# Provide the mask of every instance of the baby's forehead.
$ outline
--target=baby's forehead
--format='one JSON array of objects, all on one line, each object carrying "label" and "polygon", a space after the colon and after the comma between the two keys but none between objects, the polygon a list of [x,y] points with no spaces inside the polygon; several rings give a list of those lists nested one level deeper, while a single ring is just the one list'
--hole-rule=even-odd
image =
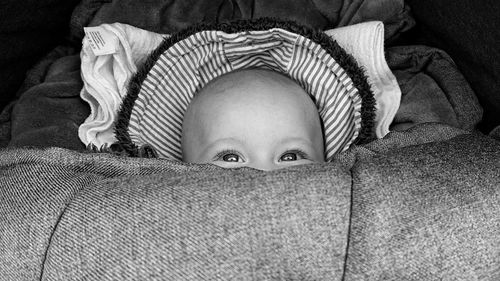
[{"label": "baby's forehead", "polygon": [[183,120],[187,127],[196,124],[222,122],[229,116],[236,119],[239,115],[249,113],[256,118],[247,119],[254,123],[268,122],[257,116],[267,116],[267,118],[282,118],[291,119],[298,118],[304,121],[319,120],[319,112],[313,100],[307,92],[290,78],[278,72],[258,69],[252,69],[226,74],[208,84],[197,93],[189,105]]},{"label": "baby's forehead", "polygon": [[254,111],[255,113],[272,112],[281,112],[285,110],[290,114],[294,114],[290,111],[299,112],[308,116],[319,114],[318,110],[305,90],[291,79],[284,75],[275,71],[259,69],[248,69],[233,72],[220,76],[209,83],[199,91],[195,95],[189,104],[183,118],[184,123],[188,119],[200,120],[198,119],[209,119],[221,115],[223,111],[229,111],[238,113],[238,111]]},{"label": "baby's forehead", "polygon": [[202,87],[201,91],[208,89],[226,89],[231,87],[235,87],[247,84],[251,84],[258,83],[265,85],[267,84],[287,86],[299,86],[294,80],[283,74],[279,72],[265,69],[244,69],[230,72],[217,77],[208,82],[205,86]]}]

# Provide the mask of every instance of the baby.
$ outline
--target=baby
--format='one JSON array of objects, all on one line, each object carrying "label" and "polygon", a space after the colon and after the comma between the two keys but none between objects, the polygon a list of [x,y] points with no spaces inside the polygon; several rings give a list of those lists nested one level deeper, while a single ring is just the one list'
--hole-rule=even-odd
[{"label": "baby", "polygon": [[262,69],[247,69],[229,73],[213,80],[200,91],[191,102],[184,117],[181,142],[183,161],[197,163],[212,163],[222,167],[232,168],[245,166],[263,170],[272,170],[290,166],[315,162],[324,162],[324,143],[321,123],[318,111],[309,95],[297,84],[289,78],[276,72]]},{"label": "baby", "polygon": [[195,26],[165,39],[150,56],[131,81],[119,113],[115,131],[117,140],[116,146],[131,156],[162,158],[193,163],[211,163],[225,168],[248,167],[267,171],[302,164],[332,161],[337,153],[344,151],[353,144],[365,141],[371,136],[374,114],[374,98],[363,72],[352,58],[326,34],[291,22],[268,19],[256,19],[220,24]]}]

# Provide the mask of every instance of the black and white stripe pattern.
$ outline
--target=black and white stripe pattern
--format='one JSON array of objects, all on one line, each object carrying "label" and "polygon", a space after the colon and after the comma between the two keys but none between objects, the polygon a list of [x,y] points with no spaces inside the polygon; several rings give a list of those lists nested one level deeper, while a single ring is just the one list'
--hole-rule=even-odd
[{"label": "black and white stripe pattern", "polygon": [[326,161],[330,161],[336,153],[346,150],[358,136],[361,126],[361,97],[351,79],[338,63],[320,45],[305,37],[279,28],[275,28],[263,31],[246,31],[235,33],[228,33],[214,30],[198,32],[178,42],[166,50],[158,59],[145,78],[130,115],[129,134],[132,141],[139,146],[148,144],[157,150],[159,157],[181,160],[181,137],[183,116],[193,96],[210,81],[222,75],[235,70],[250,68],[265,68],[285,74],[304,88],[314,99],[324,125]]}]

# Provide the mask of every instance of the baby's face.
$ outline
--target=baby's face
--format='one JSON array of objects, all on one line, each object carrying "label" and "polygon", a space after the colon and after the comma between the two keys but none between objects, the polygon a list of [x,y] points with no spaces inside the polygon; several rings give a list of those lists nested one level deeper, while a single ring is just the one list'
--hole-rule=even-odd
[{"label": "baby's face", "polygon": [[324,145],[319,114],[312,100],[302,88],[289,78],[272,71],[254,69],[233,72],[215,79],[200,91],[190,104],[184,117],[182,137],[183,161],[194,163],[210,163],[229,168],[246,166],[262,170],[272,170],[294,165],[316,162],[324,162]]}]

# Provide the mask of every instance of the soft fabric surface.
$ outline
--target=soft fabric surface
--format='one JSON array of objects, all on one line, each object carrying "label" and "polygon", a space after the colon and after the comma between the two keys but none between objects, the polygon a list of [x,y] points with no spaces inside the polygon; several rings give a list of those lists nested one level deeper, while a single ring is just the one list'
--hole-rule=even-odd
[{"label": "soft fabric surface", "polygon": [[335,39],[348,53],[352,55],[365,72],[374,95],[376,102],[376,112],[374,128],[376,137],[380,138],[384,136],[389,132],[389,128],[393,121],[394,117],[400,106],[401,96],[401,90],[395,76],[389,68],[385,58],[385,51],[384,28],[383,23],[379,21],[371,21],[325,31],[325,33]]},{"label": "soft fabric surface", "polygon": [[494,0],[475,1],[469,0],[407,0],[418,23],[417,33],[422,44],[430,45],[442,49],[452,56],[459,69],[470,83],[480,102],[485,111],[483,120],[480,125],[480,129],[486,134],[500,124],[500,55],[500,33],[497,28],[500,24],[500,18],[498,14],[500,7],[500,1]]},{"label": "soft fabric surface", "polygon": [[458,71],[454,62],[446,53],[438,49],[418,45],[416,46],[403,46],[387,48],[386,56],[389,66],[398,80],[402,93],[401,104],[390,129],[402,131],[417,124],[432,122],[437,122],[467,130],[474,130],[481,119],[483,112],[475,94],[462,74]]},{"label": "soft fabric surface", "polygon": [[[94,32],[99,32],[107,44],[106,49],[115,50],[112,55],[95,55],[87,35],[83,40],[83,45],[81,53],[82,65],[82,77],[84,84],[81,94],[82,99],[89,103],[91,110],[91,114],[79,128],[79,137],[83,143],[87,145],[91,143],[98,148],[111,145],[116,142],[114,125],[121,105],[121,101],[127,93],[128,82],[147,57],[147,54],[159,45],[163,36],[157,33],[151,32],[125,24],[116,23],[112,24],[103,24],[93,28]],[[347,50],[364,70],[376,100],[375,132],[378,137],[382,137],[389,132],[389,127],[399,107],[401,92],[396,79],[389,68],[385,59],[384,50],[384,31],[383,24],[378,21],[373,21],[325,31],[330,36],[336,40],[339,45]],[[95,50],[99,53],[105,48]]]},{"label": "soft fabric surface", "polygon": [[[27,145],[44,147],[54,145],[74,149],[84,149],[83,144],[77,142],[77,128],[89,113],[87,105],[77,98],[79,93],[66,85],[76,85],[82,82],[78,74],[68,75],[54,83],[45,75],[52,69],[57,72],[57,68],[72,60],[63,58],[62,49],[67,55],[77,53],[68,47],[60,46],[50,54],[32,71],[28,74],[26,82],[21,92],[31,89],[28,94],[20,101],[0,114],[0,145],[22,146]],[[323,11],[337,11],[327,18],[336,23],[340,18],[350,18],[345,22],[353,22],[371,19],[385,19],[385,34],[395,34],[387,30],[391,26],[400,26],[394,30],[401,32],[414,25],[403,1],[395,1],[377,1],[374,6],[370,2],[348,1],[342,4],[343,10],[339,12],[335,2],[313,2]],[[70,38],[77,46],[82,42],[83,27],[93,20],[112,21],[113,17],[107,18],[113,5],[118,11],[125,7],[133,8],[134,13],[116,12],[115,16],[126,17],[127,14],[139,27],[148,27],[140,21],[154,17],[142,15],[144,11],[157,11],[157,3],[141,4],[140,10],[138,5],[123,6],[119,3],[108,1],[82,1],[72,15]],[[183,15],[174,19],[182,21],[184,25],[197,17],[183,17],[187,14],[177,13],[175,9],[181,9],[184,2],[173,4],[160,11]],[[158,21],[151,29],[168,31],[168,23]],[[293,14],[298,12],[295,6],[285,5],[278,9],[289,9],[285,11],[293,18]],[[454,119],[447,120],[448,115],[443,117],[431,120],[447,123]],[[427,111],[442,110],[437,108],[426,107]],[[478,115],[473,112],[464,112],[463,115]],[[475,122],[464,125],[468,127],[474,127]],[[418,93],[428,92],[425,88]],[[68,68],[61,67],[63,73]],[[453,75],[458,72],[451,69]],[[423,87],[429,83],[420,83]],[[210,22],[210,17],[205,19]]]},{"label": "soft fabric surface", "polygon": [[370,161],[360,161],[353,168],[352,213],[346,272],[346,280],[500,280],[500,142],[480,135],[460,135],[450,140],[409,147],[372,158]]},{"label": "soft fabric surface", "polygon": [[338,24],[338,26],[345,26],[372,20],[379,20],[384,23],[385,33],[385,41],[389,44],[396,40],[404,32],[410,29],[416,24],[411,14],[411,10],[410,9],[404,0],[344,0],[340,14]]},{"label": "soft fabric surface", "polygon": [[330,161],[333,155],[346,150],[352,143],[365,143],[374,138],[375,99],[365,73],[352,56],[346,52],[329,36],[322,31],[310,29],[294,22],[268,18],[252,20],[241,20],[215,25],[197,25],[168,37],[149,56],[145,63],[132,78],[118,116],[116,126],[116,135],[119,145],[132,156],[137,156],[141,146],[150,146],[157,152],[158,157],[182,160],[181,141],[183,118],[189,104],[197,92],[218,77],[236,71],[251,68],[265,69],[282,74],[294,81],[311,97],[322,121],[326,161]]},{"label": "soft fabric surface", "polygon": [[43,61],[28,74],[27,83],[27,90],[16,103],[9,112],[3,113],[10,116],[10,120],[4,123],[5,129],[10,131],[9,139],[9,146],[33,146],[44,147],[57,146],[77,150],[81,150],[85,148],[78,138],[77,132],[79,124],[83,122],[89,113],[88,105],[80,99],[79,92],[83,85],[80,76],[80,60],[78,55],[69,55],[75,53],[75,49],[68,47],[59,47],[47,56],[46,60]]},{"label": "soft fabric surface", "polygon": [[90,106],[90,114],[79,127],[78,135],[83,144],[87,146],[91,143],[98,148],[108,146],[116,142],[115,131],[115,123],[124,98],[126,96],[130,80],[147,58],[150,53],[163,41],[165,35],[152,32],[125,24],[114,23],[112,24],[103,24],[93,29],[100,33],[113,53],[108,55],[96,55],[91,46],[88,35],[82,40],[82,49],[80,53],[81,61],[81,75],[84,84],[79,96]]},{"label": "soft fabric surface", "polygon": [[498,126],[492,130],[489,134],[489,136],[496,139],[500,141],[500,125]]},{"label": "soft fabric surface", "polygon": [[[105,280],[160,279],[168,272],[180,273],[173,279],[190,279],[187,271],[204,279],[217,278],[312,280],[427,280],[499,280],[500,249],[499,142],[480,135],[469,135],[450,127],[431,123],[419,124],[418,116],[407,109],[408,123],[413,127],[389,133],[385,138],[361,147],[357,146],[339,156],[339,164],[315,165],[268,173],[251,170],[223,171],[215,167],[179,164],[154,160],[121,158],[103,154],[83,154],[61,149],[9,149],[0,152],[0,280],[61,279],[100,279]],[[82,85],[78,72],[71,66],[78,66],[77,52],[64,46],[44,59],[28,76],[29,96],[0,115],[2,144],[9,143],[12,124],[12,145],[62,146],[73,149],[84,148],[77,141],[77,127],[89,113],[88,108],[78,97]],[[436,24],[435,38],[450,43],[449,51],[471,42],[467,52],[453,51],[452,55],[474,86],[475,91],[489,102],[497,97],[491,73],[493,51],[485,43],[481,57],[475,56],[481,44],[495,38],[495,8],[475,1],[410,1],[421,3],[424,11],[435,2],[438,8],[429,9],[428,23]],[[479,112],[475,100],[458,100],[448,94],[460,89],[470,93],[448,58],[442,56],[446,70],[437,68],[430,72],[426,66],[434,66],[436,56],[414,47],[413,57],[431,58],[411,61],[423,72],[414,72],[414,66],[403,63],[398,78],[419,85],[431,85],[431,92],[441,95],[439,105],[452,104],[438,119],[459,124],[463,129],[474,128]],[[98,10],[102,7],[118,6],[128,1],[84,0],[73,15],[71,37],[77,45],[81,43],[81,27],[91,22],[96,11],[104,20],[112,9]],[[151,17],[137,9],[127,12],[118,9],[114,16],[137,15],[137,20],[173,19],[180,27],[209,9],[188,9],[177,17],[171,17],[177,7],[194,3],[187,1],[170,1],[172,9],[151,9],[157,17]],[[388,1],[346,1],[340,13],[346,19],[358,19],[373,10],[407,18],[404,10],[383,8],[382,3],[396,3]],[[412,92],[418,105],[419,94],[431,100],[427,88]],[[156,209],[148,208],[149,204],[185,220],[175,220]],[[315,2],[322,11],[328,11],[330,1]],[[439,21],[446,15],[457,15],[452,24]],[[441,86],[445,80],[456,82],[450,91]],[[195,240],[181,235],[186,232],[200,235]],[[177,246],[166,250],[154,241]],[[339,5],[328,19],[335,23]],[[395,21],[393,26],[407,26],[408,21]],[[222,9],[226,18],[236,9]],[[219,16],[213,9],[208,21]],[[494,121],[496,110],[489,110],[489,115]],[[484,10],[466,8],[477,4]],[[170,263],[174,257],[171,253],[183,258]],[[194,247],[203,250],[193,255]],[[430,112],[437,109],[420,106]],[[66,269],[75,269],[73,277]],[[299,17],[306,8],[300,6]],[[82,243],[75,249],[75,240]],[[474,11],[485,13],[476,17]],[[315,187],[306,184],[315,181]],[[39,45],[22,45],[31,48]]]},{"label": "soft fabric surface", "polygon": [[[0,280],[30,280],[34,279],[69,280],[85,278],[104,280],[170,279],[181,280],[206,279],[277,280],[398,280],[498,280],[500,260],[500,174],[500,142],[484,136],[466,134],[450,127],[434,127],[428,124],[420,128],[435,137],[417,142],[398,132],[390,133],[386,138],[415,144],[401,149],[382,145],[358,148],[372,153],[357,153],[357,162],[352,166],[336,163],[299,166],[270,173],[249,169],[226,170],[212,165],[192,165],[162,160],[115,157],[107,154],[78,153],[63,149],[9,149],[0,152],[0,261]],[[449,138],[436,137],[436,131],[446,131]]]},{"label": "soft fabric surface", "polygon": [[144,2],[139,0],[114,1],[110,0],[83,0],[76,9],[71,22],[72,37],[81,40],[83,36],[83,27],[89,25],[95,26],[104,23],[121,22],[159,33],[170,34],[187,27],[192,24],[202,22],[219,22],[236,19],[245,19],[265,17],[276,17],[289,20],[293,20],[312,27],[325,30],[340,26],[350,25],[370,20],[380,20],[384,22],[386,30],[385,35],[387,39],[391,40],[403,32],[413,27],[415,23],[409,12],[409,8],[403,0],[315,0],[311,1],[303,0],[292,1],[284,0],[277,0],[273,1],[261,0],[250,1],[244,0],[231,1],[217,0],[172,0],[168,1],[158,0]]},{"label": "soft fabric surface", "polygon": [[1,152],[0,172],[0,276],[1,280],[45,279],[52,280],[72,280],[86,278],[97,280],[224,280],[277,279],[340,280],[347,243],[350,202],[351,173],[337,164],[298,166],[291,169],[267,173],[251,169],[229,170],[207,165],[189,165],[169,161],[113,157],[105,154],[82,154],[62,149],[53,148],[45,150],[14,149]]},{"label": "soft fabric surface", "polygon": [[24,79],[27,71],[48,52],[63,41],[64,35],[68,33],[68,28],[71,12],[78,2],[77,0],[27,0],[23,1],[11,0],[5,0],[1,2],[0,13],[0,111],[11,101],[16,98],[16,94]]},{"label": "soft fabric surface", "polygon": [[[68,53],[75,52],[66,48],[54,53],[37,69],[29,75],[31,83],[30,89],[20,101],[13,107],[14,111],[7,111],[0,115],[0,121],[4,121],[0,129],[5,131],[0,136],[4,145],[17,146],[34,146],[41,147],[54,146],[80,150],[86,149],[78,137],[78,127],[90,113],[88,105],[79,98],[82,83],[79,71],[80,60],[77,55],[68,58]],[[463,77],[457,70],[451,59],[441,51],[423,46],[407,46],[403,47],[388,48],[386,57],[389,66],[398,80],[402,91],[402,103],[395,117],[392,129],[402,131],[406,130],[416,125],[428,122],[437,122],[468,130],[473,130],[481,118],[481,109],[470,87]],[[48,69],[48,73],[59,73],[58,78],[53,81],[44,75]],[[416,133],[413,138],[420,138]]]},{"label": "soft fabric surface", "polygon": [[440,123],[423,123],[414,126],[403,131],[392,131],[385,136],[384,138],[375,140],[367,144],[355,146],[348,150],[335,156],[334,161],[337,161],[343,165],[348,169],[352,168],[356,161],[367,161],[378,155],[385,155],[391,152],[408,147],[418,145],[449,140],[459,135],[470,133],[469,131],[459,129]]},{"label": "soft fabric surface", "polygon": [[[125,22],[144,29],[168,34],[194,23],[202,22],[219,22],[223,20],[272,16],[295,20],[313,27],[326,29],[369,20],[383,20],[385,25],[385,38],[395,37],[412,27],[414,23],[403,0],[354,1],[350,0],[322,1],[272,1],[221,1],[217,2],[205,0],[179,1],[143,1],[131,0],[123,1],[101,0],[82,0],[75,9],[71,17],[69,39],[73,48],[80,48],[83,37],[83,27],[102,23]],[[81,116],[88,116],[88,106],[83,103],[74,102],[79,93],[61,87],[61,83],[81,83],[80,77],[66,77],[65,81],[60,80],[56,83],[46,83],[45,76],[52,64],[62,58],[60,54],[54,56],[61,48],[67,49],[72,47],[59,46],[42,60],[40,64],[27,74],[26,81],[19,92],[21,95],[31,88],[29,96],[35,100],[27,98],[8,108],[0,114],[0,147],[7,145],[16,146],[30,145],[44,147],[52,145],[74,149],[82,149],[84,145],[74,142],[77,132],[73,127],[78,127],[82,122]],[[66,116],[57,116],[56,112],[66,111]],[[47,106],[47,103],[57,102],[56,111],[53,105]],[[38,116],[30,116],[33,109],[36,109]],[[19,122],[12,119],[30,121],[28,122]],[[59,128],[57,124],[67,124]],[[72,104],[64,105],[67,101]],[[50,10],[51,5],[45,7]],[[70,54],[76,54],[76,50]]]}]

